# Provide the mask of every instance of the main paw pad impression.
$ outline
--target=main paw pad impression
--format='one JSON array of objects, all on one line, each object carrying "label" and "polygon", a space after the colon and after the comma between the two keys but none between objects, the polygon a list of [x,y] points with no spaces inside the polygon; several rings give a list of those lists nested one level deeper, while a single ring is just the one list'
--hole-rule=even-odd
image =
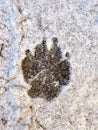
[{"label": "main paw pad impression", "polygon": [[25,82],[31,86],[31,88],[32,89],[28,90],[28,95],[33,98],[43,98],[50,101],[51,100],[58,96],[58,95],[60,92],[63,85],[67,85],[69,83],[70,79],[70,64],[68,60],[66,58],[62,60],[62,55],[60,47],[58,45],[58,40],[56,37],[52,38],[53,43],[52,46],[50,50],[47,49],[46,40],[44,39],[41,44],[38,44],[35,48],[35,52],[33,56],[28,48],[25,52],[26,57],[23,59],[21,63],[23,75]]}]

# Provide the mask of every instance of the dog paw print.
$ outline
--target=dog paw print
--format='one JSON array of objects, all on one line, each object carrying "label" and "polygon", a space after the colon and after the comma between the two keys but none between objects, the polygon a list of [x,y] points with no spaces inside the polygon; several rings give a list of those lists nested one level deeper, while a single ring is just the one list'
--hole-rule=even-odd
[{"label": "dog paw print", "polygon": [[60,47],[58,45],[58,39],[54,37],[52,40],[53,44],[50,50],[47,49],[46,40],[43,40],[41,44],[38,44],[35,48],[35,52],[33,56],[30,51],[31,50],[26,50],[25,53],[26,57],[23,59],[22,63],[22,67],[23,75],[25,82],[31,85],[31,89],[28,91],[28,95],[33,98],[37,98],[38,97],[43,98],[50,101],[51,100],[58,96],[59,93],[61,89],[62,85],[66,85],[69,83],[70,77],[70,64],[66,57],[68,56],[68,53],[66,53],[66,56],[64,60],[62,60],[62,55]]}]

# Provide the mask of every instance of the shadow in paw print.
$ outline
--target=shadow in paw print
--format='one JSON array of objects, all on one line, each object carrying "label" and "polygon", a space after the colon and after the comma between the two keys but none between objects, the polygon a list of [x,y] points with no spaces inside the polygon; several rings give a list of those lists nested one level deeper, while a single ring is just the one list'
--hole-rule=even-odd
[{"label": "shadow in paw print", "polygon": [[70,64],[67,59],[62,60],[62,55],[60,47],[58,47],[58,39],[56,38],[52,38],[53,44],[50,50],[48,50],[46,44],[46,40],[43,40],[41,44],[40,44],[35,47],[35,52],[33,56],[30,51],[31,50],[27,50],[25,51],[26,57],[23,59],[22,64],[22,69],[25,82],[26,82],[32,86],[30,90],[28,91],[28,95],[32,97],[33,98],[38,98],[36,97],[44,98],[49,101],[53,99],[58,96],[59,93],[61,89],[62,85],[66,85],[69,83],[70,77]]}]

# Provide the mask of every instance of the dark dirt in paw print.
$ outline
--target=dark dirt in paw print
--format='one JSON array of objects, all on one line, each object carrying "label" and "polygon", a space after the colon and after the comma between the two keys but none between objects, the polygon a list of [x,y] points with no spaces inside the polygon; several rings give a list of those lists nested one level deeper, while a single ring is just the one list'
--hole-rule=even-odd
[{"label": "dark dirt in paw print", "polygon": [[25,53],[26,57],[23,60],[21,65],[22,65],[23,76],[26,83],[27,83],[32,86],[30,90],[28,91],[28,95],[32,97],[33,98],[38,98],[36,97],[44,98],[49,101],[53,99],[58,96],[59,93],[61,89],[62,85],[66,85],[69,83],[70,77],[70,64],[68,60],[66,59],[62,60],[62,55],[60,47],[58,45],[58,39],[56,38],[52,38],[53,44],[50,50],[47,49],[46,40],[43,40],[41,44],[38,44],[35,48],[35,52],[33,56],[30,51],[31,50],[26,50]]}]

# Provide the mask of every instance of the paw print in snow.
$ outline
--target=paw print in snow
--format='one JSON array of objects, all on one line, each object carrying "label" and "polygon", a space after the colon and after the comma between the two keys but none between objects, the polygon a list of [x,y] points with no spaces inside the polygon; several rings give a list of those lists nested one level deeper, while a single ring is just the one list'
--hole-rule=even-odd
[{"label": "paw print in snow", "polygon": [[36,97],[44,98],[47,100],[51,100],[56,97],[59,93],[62,86],[62,85],[66,85],[69,83],[70,77],[70,64],[68,60],[66,59],[62,60],[62,55],[60,47],[58,47],[58,39],[56,38],[52,38],[53,44],[50,50],[47,49],[46,40],[43,40],[41,44],[38,44],[35,48],[35,52],[33,56],[30,51],[31,50],[26,50],[25,52],[26,56],[23,60],[22,63],[22,67],[23,75],[25,82],[31,85],[32,86],[30,90],[28,91],[28,95],[32,97],[33,98],[38,98]]}]

